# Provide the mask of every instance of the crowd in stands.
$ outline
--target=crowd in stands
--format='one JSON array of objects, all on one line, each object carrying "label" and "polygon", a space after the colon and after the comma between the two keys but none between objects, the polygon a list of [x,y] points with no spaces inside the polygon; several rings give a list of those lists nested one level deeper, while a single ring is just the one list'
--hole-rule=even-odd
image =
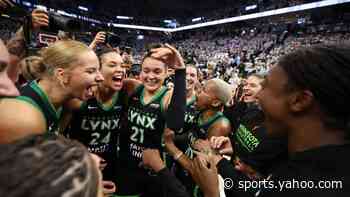
[{"label": "crowd in stands", "polygon": [[[278,196],[295,197],[328,196],[348,197],[350,193],[349,152],[350,113],[347,108],[350,98],[350,35],[350,27],[346,20],[329,22],[308,20],[300,23],[298,16],[288,22],[265,22],[270,19],[255,20],[174,33],[148,33],[144,31],[132,30],[116,33],[97,30],[90,32],[83,28],[78,32],[65,32],[58,28],[58,33],[49,32],[52,26],[52,15],[44,10],[35,8],[22,22],[1,18],[0,25],[0,196],[19,197],[70,196],[83,197],[129,196],[156,197],[215,197]],[[273,9],[313,1],[248,1],[275,5]],[[314,188],[293,186],[306,181],[318,185]],[[0,8],[15,7],[7,0],[0,0]],[[322,188],[321,181],[333,184]],[[256,182],[260,185],[255,187],[245,185]],[[288,188],[285,183],[291,181],[294,185]]]},{"label": "crowd in stands", "polygon": [[[253,28],[237,28],[230,26],[211,28],[207,31],[197,30],[189,33],[181,32],[177,35],[156,34],[155,36],[145,36],[144,40],[140,41],[136,41],[130,44],[122,40],[123,45],[132,47],[132,63],[140,63],[148,45],[162,42],[167,39],[178,48],[187,60],[187,62],[197,65],[208,77],[212,76],[216,76],[231,82],[239,82],[239,76],[254,72],[264,72],[268,71],[270,65],[276,63],[279,57],[291,52],[301,46],[309,46],[322,43],[342,43],[350,38],[350,27],[345,23],[337,23],[335,24],[330,24],[310,25],[294,32],[288,32],[283,25],[279,25],[280,29],[272,24],[263,28],[251,27]],[[1,31],[0,37],[5,41],[13,35],[19,26],[18,22],[6,19],[0,21]],[[91,34],[86,34],[79,37],[80,40],[87,43],[91,40]],[[127,34],[119,36],[123,38]],[[167,36],[173,37],[168,39]]]},{"label": "crowd in stands", "polygon": [[1,18],[0,23],[0,38],[3,40],[8,40],[13,36],[20,25],[20,23],[7,19],[3,18]]},{"label": "crowd in stands", "polygon": [[[283,31],[275,32],[268,32],[254,28],[244,28],[233,31],[222,31],[220,27],[216,29],[211,29],[208,31],[196,31],[184,36],[180,36],[180,39],[176,39],[173,44],[178,47],[188,60],[188,62],[198,65],[203,72],[208,72],[208,68],[215,70],[213,74],[229,81],[237,81],[237,79],[231,79],[231,77],[254,72],[266,72],[270,66],[277,62],[278,58],[297,49],[302,46],[310,46],[316,44],[342,43],[350,39],[350,26],[343,23],[336,24],[320,25],[312,25],[293,32]],[[141,48],[136,47],[134,55],[136,63],[140,61],[143,53],[142,48],[145,46],[140,44]],[[147,43],[160,41],[160,39],[150,39],[143,42]]]}]

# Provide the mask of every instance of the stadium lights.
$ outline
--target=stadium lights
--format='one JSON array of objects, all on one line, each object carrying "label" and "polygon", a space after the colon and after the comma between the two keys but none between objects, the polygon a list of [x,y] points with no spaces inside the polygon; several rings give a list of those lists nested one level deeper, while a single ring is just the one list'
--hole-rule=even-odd
[{"label": "stadium lights", "polygon": [[[114,27],[121,28],[138,29],[143,30],[147,30],[167,32],[174,32],[210,26],[241,21],[258,18],[283,14],[290,13],[307,10],[311,9],[324,7],[341,4],[348,3],[350,2],[350,0],[322,0],[324,1],[319,1],[295,6],[278,9],[251,14],[222,19],[208,22],[191,25],[175,28],[167,28],[147,26],[135,25],[118,24],[114,23],[112,24]],[[133,17],[121,16],[117,16],[116,19],[133,19]],[[47,7],[40,5],[35,5],[36,8],[47,10]],[[90,22],[102,23],[103,22],[88,18]],[[172,22],[172,20],[164,20],[165,24],[169,21]],[[73,14],[65,13],[67,15],[71,15],[71,18]]]},{"label": "stadium lights", "polygon": [[245,10],[247,11],[252,10],[257,8],[257,5],[252,5],[250,6],[246,6]]},{"label": "stadium lights", "polygon": [[65,11],[61,10],[57,10],[57,13],[61,15],[66,16],[67,13]]},{"label": "stadium lights", "polygon": [[144,36],[142,35],[138,35],[137,38],[137,40],[143,40],[144,38]]},{"label": "stadium lights", "polygon": [[192,21],[193,22],[201,21],[202,19],[202,17],[197,17],[199,18],[193,18]]},{"label": "stadium lights", "polygon": [[10,16],[5,14],[1,14],[1,16],[7,18],[12,18]]},{"label": "stadium lights", "polygon": [[289,13],[306,10],[317,8],[325,7],[335,5],[342,4],[350,2],[350,0],[324,0],[322,1],[314,2],[290,7],[273,10],[257,13],[245,15],[234,17],[217,20],[198,24],[185,26],[177,28],[166,28],[154,27],[134,25],[113,24],[113,26],[123,28],[150,30],[156,31],[173,32],[182,31],[192,29],[203,27],[211,26],[215,25],[228,23],[246,20],[264,17],[277,15]]},{"label": "stadium lights", "polygon": [[57,13],[63,16],[71,17],[73,18],[77,18],[79,17],[75,14],[68,13],[65,11],[61,10],[57,10]]},{"label": "stadium lights", "polygon": [[47,11],[47,7],[43,5],[37,5],[33,6],[36,7],[38,9]]},{"label": "stadium lights", "polygon": [[147,30],[160,31],[164,31],[166,32],[172,29],[168,28],[155,27],[145,26],[133,25],[119,24],[113,23],[112,25],[115,27],[121,28],[136,29]]},{"label": "stadium lights", "polygon": [[88,10],[88,8],[82,6],[78,6],[78,9],[82,10],[87,12]]},{"label": "stadium lights", "polygon": [[118,19],[131,20],[133,19],[133,17],[123,16],[117,16],[116,18]]},{"label": "stadium lights", "polygon": [[169,20],[163,20],[164,23],[171,23],[173,21]]},{"label": "stadium lights", "polygon": [[31,3],[26,1],[22,1],[22,4],[28,7],[31,7],[33,5]]},{"label": "stadium lights", "polygon": [[173,32],[186,30],[215,25],[228,23],[246,20],[264,17],[277,15],[307,10],[311,9],[324,7],[341,4],[350,2],[350,0],[323,0],[325,1],[321,1],[310,3],[304,4],[290,7],[267,11],[258,13],[251,14],[228,18],[198,24],[185,26],[173,29],[169,29],[168,31]]}]

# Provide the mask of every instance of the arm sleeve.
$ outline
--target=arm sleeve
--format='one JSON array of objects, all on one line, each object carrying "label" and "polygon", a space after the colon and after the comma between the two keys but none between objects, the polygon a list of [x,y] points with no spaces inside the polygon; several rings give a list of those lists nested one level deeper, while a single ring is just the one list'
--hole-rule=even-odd
[{"label": "arm sleeve", "polygon": [[236,105],[229,107],[225,107],[223,113],[225,117],[229,120],[232,127],[233,132],[234,132],[238,129],[241,116],[242,116],[246,108],[246,104],[242,102],[238,102]]},{"label": "arm sleeve", "polygon": [[184,134],[179,134],[175,136],[174,141],[176,146],[181,147],[183,147],[189,144],[190,142],[189,134],[187,133],[182,133]]},{"label": "arm sleeve", "polygon": [[199,139],[201,137],[199,137],[197,132],[193,130],[189,131],[189,132],[178,135],[176,135],[174,141],[177,146],[179,146],[192,145],[195,141]]},{"label": "arm sleeve", "polygon": [[185,188],[175,176],[166,168],[164,168],[158,172],[158,176],[159,180],[163,185],[165,188],[166,193],[168,197],[190,197],[187,192]]},{"label": "arm sleeve", "polygon": [[183,128],[184,124],[186,105],[186,83],[185,76],[186,70],[184,69],[180,69],[175,71],[174,86],[173,94],[171,98],[171,100],[166,113],[166,121],[167,127],[175,131],[180,129]]}]

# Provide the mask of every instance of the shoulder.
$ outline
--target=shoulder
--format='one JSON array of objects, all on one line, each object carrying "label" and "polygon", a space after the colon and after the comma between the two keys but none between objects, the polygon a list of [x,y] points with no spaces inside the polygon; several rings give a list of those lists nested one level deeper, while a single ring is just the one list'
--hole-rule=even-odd
[{"label": "shoulder", "polygon": [[231,130],[231,125],[229,121],[226,117],[221,117],[221,118],[217,120],[214,124],[214,126],[223,130]]},{"label": "shoulder", "polygon": [[123,86],[124,86],[123,88],[127,93],[129,96],[133,94],[138,88],[139,90],[139,86],[140,88],[142,84],[141,81],[133,79],[128,78],[123,80]]},{"label": "shoulder", "polygon": [[217,122],[222,126],[220,127],[227,128],[231,128],[231,125],[229,120],[224,116],[222,116]]},{"label": "shoulder", "polygon": [[34,134],[41,134],[46,132],[46,121],[44,116],[40,110],[36,107],[24,101],[19,100],[15,99],[1,99],[0,104],[0,108],[2,109],[0,113],[0,126],[1,124],[0,131],[1,129],[0,135],[0,139],[1,139],[0,143],[7,142],[29,135]]},{"label": "shoulder", "polygon": [[231,125],[227,118],[223,117],[221,117],[210,127],[210,131],[209,132],[210,136],[228,136],[230,134],[231,130]]}]

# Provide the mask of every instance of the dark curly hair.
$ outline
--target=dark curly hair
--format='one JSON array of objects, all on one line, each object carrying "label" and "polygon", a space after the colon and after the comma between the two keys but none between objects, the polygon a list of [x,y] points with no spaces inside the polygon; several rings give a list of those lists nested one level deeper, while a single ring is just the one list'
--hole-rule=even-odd
[{"label": "dark curly hair", "polygon": [[98,193],[99,177],[97,166],[95,165],[86,148],[78,142],[69,140],[62,137],[53,136],[34,135],[10,144],[4,144],[0,145],[0,196],[21,197],[25,196],[30,197],[96,197]]},{"label": "dark curly hair", "polygon": [[288,79],[287,90],[304,89],[311,91],[326,116],[323,120],[325,126],[336,129],[349,130],[350,126],[350,110],[348,109],[350,98],[350,44],[344,44],[342,45],[317,45],[307,48],[302,48],[294,52],[284,56],[279,60],[278,65],[286,72]]}]

